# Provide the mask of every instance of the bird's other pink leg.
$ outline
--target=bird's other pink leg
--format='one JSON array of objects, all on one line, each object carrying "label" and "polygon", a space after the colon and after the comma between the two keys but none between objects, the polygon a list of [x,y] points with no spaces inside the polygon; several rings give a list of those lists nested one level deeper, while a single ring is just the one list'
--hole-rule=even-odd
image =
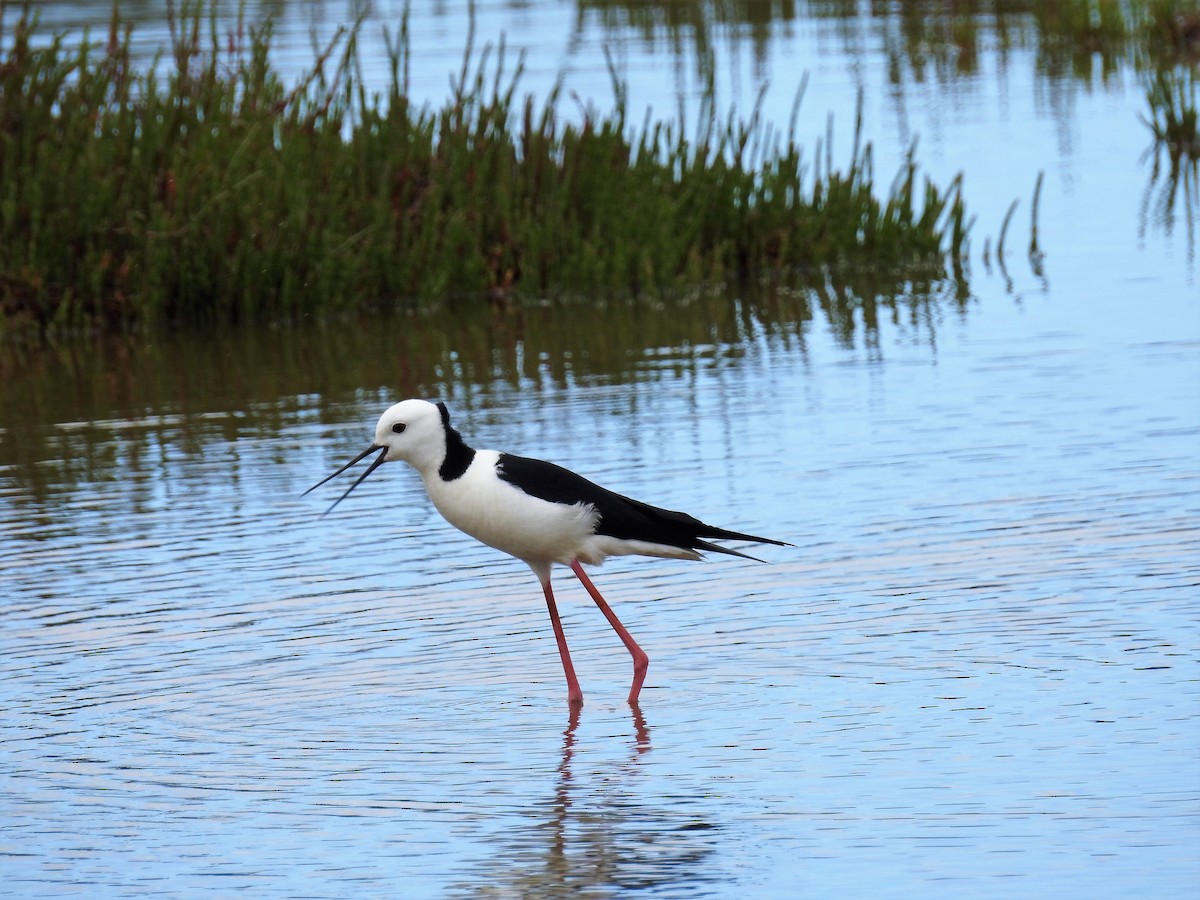
[{"label": "bird's other pink leg", "polygon": [[568,704],[573,708],[581,706],[583,702],[583,696],[574,669],[566,639],[548,577],[542,583],[547,605],[566,678],[568,687]]},{"label": "bird's other pink leg", "polygon": [[578,560],[572,560],[569,566],[583,585],[631,654],[633,658],[634,676],[628,700],[631,705],[637,706],[638,697],[648,669],[648,655],[644,652],[625,628],[587,575]]}]

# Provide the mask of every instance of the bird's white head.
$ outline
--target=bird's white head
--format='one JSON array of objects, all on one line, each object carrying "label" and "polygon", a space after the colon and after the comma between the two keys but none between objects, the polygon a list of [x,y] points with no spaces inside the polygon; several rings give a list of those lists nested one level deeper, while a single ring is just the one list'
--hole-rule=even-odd
[{"label": "bird's white head", "polygon": [[371,464],[347,490],[331,505],[326,514],[335,507],[381,464],[388,461],[405,461],[414,467],[427,479],[433,477],[446,462],[451,444],[456,452],[456,460],[461,465],[468,463],[474,452],[465,446],[449,424],[449,415],[444,405],[413,399],[395,404],[385,411],[377,424],[374,441],[368,448],[342,467],[304,493],[315,489],[348,469],[369,455],[377,454]]},{"label": "bird's white head", "polygon": [[385,461],[407,461],[422,473],[437,469],[445,457],[447,445],[447,435],[444,415],[440,406],[423,400],[411,399],[396,404],[387,409],[380,418],[375,431],[374,447],[386,448]]}]

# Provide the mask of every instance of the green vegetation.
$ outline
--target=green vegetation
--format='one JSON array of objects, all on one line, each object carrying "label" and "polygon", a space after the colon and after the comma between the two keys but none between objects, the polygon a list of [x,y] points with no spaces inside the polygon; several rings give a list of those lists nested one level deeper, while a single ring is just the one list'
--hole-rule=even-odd
[{"label": "green vegetation", "polygon": [[1186,228],[1189,261],[1193,260],[1196,246],[1197,214],[1200,209],[1200,115],[1198,103],[1200,81],[1194,67],[1180,66],[1159,70],[1145,81],[1149,115],[1143,115],[1142,119],[1154,136],[1154,144],[1145,154],[1153,160],[1140,218],[1140,230],[1143,234],[1150,223],[1170,234],[1181,217]]},{"label": "green vegetation", "polygon": [[894,283],[962,272],[969,229],[959,185],[934,186],[909,161],[883,198],[876,195],[870,148],[857,141],[845,169],[835,169],[828,146],[807,158],[791,133],[779,133],[753,115],[748,122],[718,115],[711,95],[692,134],[679,122],[629,124],[620,83],[613,112],[586,108],[581,121],[563,121],[551,96],[540,110],[516,95],[522,65],[508,69],[503,47],[467,53],[455,94],[441,110],[415,109],[406,97],[407,33],[389,36],[391,79],[386,92],[368,95],[356,55],[357,28],[340,33],[297,86],[284,85],[269,62],[270,27],[221,36],[215,18],[196,5],[175,20],[171,64],[136,72],[130,59],[130,29],[115,11],[106,43],[74,47],[43,33],[28,3],[10,33],[0,35],[7,52],[0,65],[0,332],[284,320],[357,311],[435,306],[453,300],[507,302],[579,293],[639,296],[728,281],[754,287],[836,270],[885,272]]},{"label": "green vegetation", "polygon": [[1154,157],[1141,216],[1141,232],[1150,221],[1170,234],[1181,217],[1187,230],[1188,259],[1193,261],[1196,247],[1197,214],[1200,210],[1200,17],[1200,0],[1154,0],[1149,5],[1153,13],[1146,18],[1154,65],[1143,76],[1148,114],[1141,117],[1153,135],[1154,143],[1146,155]]},{"label": "green vegetation", "polygon": [[1166,148],[1168,156],[1176,166],[1188,160],[1195,161],[1200,158],[1200,113],[1198,103],[1200,81],[1193,67],[1161,68],[1147,82],[1147,99],[1150,115],[1142,118],[1153,133],[1156,143]]}]

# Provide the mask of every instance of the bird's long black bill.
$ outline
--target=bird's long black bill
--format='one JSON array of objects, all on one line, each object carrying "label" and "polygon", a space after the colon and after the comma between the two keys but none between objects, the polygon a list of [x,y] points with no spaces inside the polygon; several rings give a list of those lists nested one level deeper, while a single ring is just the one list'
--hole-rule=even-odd
[{"label": "bird's long black bill", "polygon": [[326,478],[304,492],[306,494],[327,482],[357,463],[376,450],[380,451],[378,456],[345,492],[322,514],[322,518],[327,515],[376,469],[380,465],[385,461],[388,448],[378,446],[373,444],[360,454]]},{"label": "bird's long black bill", "polygon": [[305,491],[301,496],[303,496],[321,486],[341,474],[354,465],[379,448],[373,444],[364,451],[330,475],[320,481]]},{"label": "bird's long black bill", "polygon": [[377,457],[349,488],[321,515],[323,517],[328,514],[376,469],[384,462],[388,451],[388,447],[382,447]]}]

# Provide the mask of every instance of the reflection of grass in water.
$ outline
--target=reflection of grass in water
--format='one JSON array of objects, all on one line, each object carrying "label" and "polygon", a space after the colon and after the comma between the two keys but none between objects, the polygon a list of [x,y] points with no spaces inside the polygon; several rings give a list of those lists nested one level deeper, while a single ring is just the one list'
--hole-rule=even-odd
[{"label": "reflection of grass in water", "polygon": [[1145,82],[1149,115],[1141,117],[1154,136],[1154,143],[1146,154],[1154,159],[1143,203],[1140,230],[1144,235],[1148,222],[1160,227],[1169,235],[1174,229],[1178,212],[1181,208],[1187,235],[1188,260],[1194,262],[1197,220],[1200,216],[1200,103],[1200,81],[1192,65],[1160,69]]},{"label": "reflection of grass in water", "polygon": [[943,0],[903,0],[897,3],[863,5],[859,0],[825,0],[803,3],[744,0],[577,0],[582,16],[594,18],[610,29],[636,29],[646,41],[663,40],[676,54],[691,50],[702,63],[711,53],[721,34],[734,43],[750,38],[755,59],[768,55],[771,28],[803,18],[827,20],[845,35],[846,53],[856,55],[863,42],[863,23],[883,44],[895,67],[908,66],[922,79],[930,75],[951,78],[977,71],[979,60],[993,48],[1034,47],[1041,74],[1088,79],[1113,72],[1123,60],[1151,68],[1200,53],[1200,4],[1195,0],[1055,0],[961,0],[950,5]]},{"label": "reflection of grass in water", "polygon": [[1200,113],[1198,109],[1198,82],[1195,69],[1189,66],[1159,69],[1147,81],[1146,92],[1150,115],[1142,118],[1153,133],[1156,143],[1163,146],[1176,165],[1186,159],[1200,159]]},{"label": "reflection of grass in water", "polygon": [[[409,308],[475,296],[506,304],[513,298],[601,292],[642,297],[698,284],[786,283],[803,274],[871,268],[896,283],[962,273],[969,229],[958,180],[943,189],[920,177],[911,158],[885,196],[876,196],[870,148],[857,142],[845,168],[835,168],[828,143],[809,158],[792,137],[753,115],[748,121],[717,115],[712,87],[698,123],[645,121],[639,130],[626,122],[621,84],[613,112],[581,109],[581,122],[561,122],[552,97],[541,110],[515,97],[521,66],[507,70],[503,50],[467,51],[453,98],[440,110],[412,108],[407,98],[408,30],[389,40],[392,79],[384,94],[367,94],[356,53],[357,28],[341,32],[295,89],[285,87],[269,63],[270,28],[219,35],[214,8],[195,6],[173,22],[172,69],[166,77],[132,70],[129,27],[115,14],[106,44],[71,48],[40,33],[29,6],[3,42],[10,48],[0,67],[0,242],[6,262],[0,281],[0,329],[274,320],[369,309]],[[206,39],[204,11],[213,16]]]},{"label": "reflection of grass in water", "polygon": [[[0,423],[94,422],[110,419],[145,420],[145,426],[120,431],[117,442],[89,430],[70,435],[58,426],[10,428],[0,439],[0,469],[24,487],[5,497],[37,517],[35,507],[64,486],[105,479],[114,467],[161,468],[163,445],[178,446],[187,457],[199,457],[213,433],[225,441],[263,441],[268,456],[294,441],[297,421],[313,427],[315,418],[343,428],[347,414],[338,405],[351,399],[379,409],[404,396],[433,396],[476,408],[519,394],[541,396],[555,405],[579,386],[616,386],[629,403],[664,384],[690,384],[725,369],[723,380],[734,392],[763,389],[771,367],[804,357],[829,334],[843,346],[857,348],[866,359],[881,359],[895,341],[936,347],[942,328],[967,311],[974,298],[955,295],[952,282],[915,280],[884,292],[884,282],[868,274],[797,290],[747,291],[734,298],[715,289],[647,301],[529,305],[508,311],[483,307],[464,314],[452,305],[419,313],[380,314],[366,324],[355,320],[303,321],[281,328],[188,328],[141,334],[117,333],[42,341],[0,341]],[[208,415],[232,404],[241,411],[226,417]]]},{"label": "reflection of grass in water", "polygon": [[1159,68],[1173,64],[1195,64],[1200,62],[1200,0],[1144,0],[1131,6],[1140,13],[1140,28],[1147,56],[1152,67]]}]

